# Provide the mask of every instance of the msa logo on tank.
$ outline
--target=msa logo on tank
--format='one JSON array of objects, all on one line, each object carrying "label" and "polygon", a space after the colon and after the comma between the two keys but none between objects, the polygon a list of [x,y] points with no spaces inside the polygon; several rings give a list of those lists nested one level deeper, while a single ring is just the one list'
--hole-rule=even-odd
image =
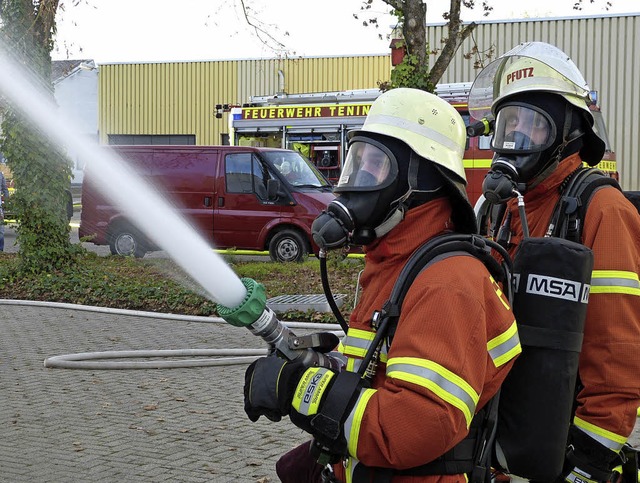
[{"label": "msa logo on tank", "polygon": [[[590,285],[588,284],[566,279],[530,273],[528,275],[524,289],[526,293],[562,299],[573,302],[577,302],[587,304],[590,290]],[[520,274],[513,274],[516,292],[520,290]]]}]

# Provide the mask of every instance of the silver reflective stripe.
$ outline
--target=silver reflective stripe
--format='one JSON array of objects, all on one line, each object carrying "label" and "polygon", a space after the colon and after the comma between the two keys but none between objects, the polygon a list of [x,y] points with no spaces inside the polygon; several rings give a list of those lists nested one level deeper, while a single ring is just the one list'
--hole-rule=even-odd
[{"label": "silver reflective stripe", "polygon": [[488,352],[494,363],[495,367],[499,367],[510,360],[522,351],[518,334],[515,320],[510,327],[504,332],[487,343]]},{"label": "silver reflective stripe", "polygon": [[597,279],[592,279],[592,286],[616,286],[636,288],[640,288],[640,284],[636,281],[632,280],[615,278],[601,278]]},{"label": "silver reflective stripe", "polygon": [[[344,355],[363,357],[365,356],[375,336],[375,333],[357,329],[350,329],[349,333],[342,343],[342,351]],[[380,360],[385,363],[387,359],[388,348],[386,343],[382,343],[381,354]]]},{"label": "silver reflective stripe", "polygon": [[365,411],[369,401],[377,391],[376,389],[362,389],[355,404],[350,413],[345,421],[343,428],[344,434],[347,441],[347,446],[348,454],[353,455],[357,455],[358,442],[361,424],[364,416]]},{"label": "silver reflective stripe", "polygon": [[436,363],[431,361],[416,359],[416,363],[394,362],[399,359],[406,360],[410,358],[392,358],[387,365],[387,376],[403,380],[425,387],[442,399],[462,411],[468,424],[471,422],[479,397],[468,383],[458,376]]},{"label": "silver reflective stripe", "polygon": [[616,452],[620,451],[628,439],[585,421],[576,416],[575,416],[573,421],[575,426],[592,438],[611,450]]},{"label": "silver reflective stripe", "polygon": [[[509,356],[509,353],[520,346],[519,336],[516,333],[512,338],[491,350],[489,352],[490,356],[494,362],[495,367],[499,367],[513,357],[507,357],[505,361],[505,356]],[[522,352],[519,349],[517,352],[518,353]]]},{"label": "silver reflective stripe", "polygon": [[633,295],[640,295],[640,282],[638,276],[635,272],[607,270],[593,270],[591,284],[592,286],[591,293],[625,293]]},{"label": "silver reflective stripe", "polygon": [[390,125],[413,132],[431,139],[446,147],[452,151],[458,154],[462,157],[464,154],[464,146],[460,146],[444,135],[428,127],[393,116],[385,115],[369,115],[367,118],[367,124],[373,124],[377,123]]}]

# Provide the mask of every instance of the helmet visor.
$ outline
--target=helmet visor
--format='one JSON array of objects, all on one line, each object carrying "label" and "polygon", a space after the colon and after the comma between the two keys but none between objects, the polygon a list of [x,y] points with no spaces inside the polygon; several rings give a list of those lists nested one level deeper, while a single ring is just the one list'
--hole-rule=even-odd
[{"label": "helmet visor", "polygon": [[493,147],[498,152],[526,153],[542,151],[551,145],[555,138],[555,126],[548,114],[532,106],[516,105],[507,105],[500,108],[496,118]]},{"label": "helmet visor", "polygon": [[501,84],[500,80],[509,76],[504,74],[517,67],[514,66],[526,59],[537,62],[546,67],[546,73],[536,72],[537,81],[529,90],[539,90],[571,95],[586,99],[589,94],[590,89],[586,81],[578,68],[564,52],[552,45],[542,42],[527,42],[519,45],[502,55],[492,62],[479,73],[470,90],[468,101],[469,112],[473,119],[478,120],[491,117],[492,111],[492,105],[495,100],[505,95],[505,85]]},{"label": "helmet visor", "polygon": [[370,139],[356,137],[352,139],[341,174],[336,187],[335,191],[371,191],[386,187],[394,180],[398,173],[397,163],[392,153],[382,144]]}]

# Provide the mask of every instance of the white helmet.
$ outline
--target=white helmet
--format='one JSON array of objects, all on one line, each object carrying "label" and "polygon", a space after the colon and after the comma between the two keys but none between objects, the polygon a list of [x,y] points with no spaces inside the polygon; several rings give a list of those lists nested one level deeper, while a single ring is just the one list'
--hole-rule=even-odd
[{"label": "white helmet", "polygon": [[349,132],[349,138],[361,133],[378,133],[398,139],[406,143],[417,154],[454,173],[466,184],[466,179],[462,160],[466,142],[466,130],[464,122],[456,109],[447,102],[433,94],[418,89],[404,88],[396,88],[383,93],[373,104],[361,129]]},{"label": "white helmet", "polygon": [[592,103],[589,86],[577,67],[566,54],[553,45],[541,42],[527,42],[519,45],[501,56],[482,70],[475,80],[470,91],[468,104],[471,117],[477,120],[485,118],[495,118],[497,106],[509,98],[517,94],[537,92],[546,92],[558,95],[583,112],[588,125],[584,137],[585,148],[583,157],[588,164],[595,165],[601,160],[605,147],[604,143],[593,130],[594,119],[588,106]]}]

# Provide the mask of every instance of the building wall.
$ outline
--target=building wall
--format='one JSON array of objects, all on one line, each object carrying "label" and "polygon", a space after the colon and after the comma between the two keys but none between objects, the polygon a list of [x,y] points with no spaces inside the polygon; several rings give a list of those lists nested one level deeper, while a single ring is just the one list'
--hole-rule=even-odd
[{"label": "building wall", "polygon": [[[228,114],[216,120],[214,110],[216,104],[240,105],[249,101],[250,96],[265,96],[284,92],[290,94],[376,88],[378,82],[388,80],[391,67],[390,55],[287,59],[268,59],[171,63],[107,64],[100,65],[99,88],[99,125],[101,142],[106,143],[109,134],[194,134],[198,145],[221,144],[221,134],[228,132]],[[472,37],[464,43],[440,82],[469,82],[476,76],[472,60],[465,59],[464,54],[470,52],[474,38],[482,51],[494,47],[494,56],[500,55],[523,41],[545,41],[557,46],[568,54],[584,74],[592,89],[596,90],[608,128],[610,141],[616,153],[623,187],[628,190],[640,190],[640,67],[640,14],[601,17],[529,19],[500,22],[480,22]],[[439,48],[447,29],[442,25],[428,25],[427,34],[431,48]]]},{"label": "building wall", "polygon": [[[609,138],[616,155],[623,189],[640,191],[640,14],[601,17],[528,19],[505,22],[479,22],[471,38],[464,42],[440,82],[461,82],[473,80],[478,71],[474,69],[473,60],[464,59],[464,54],[470,52],[475,39],[481,51],[493,47],[497,57],[524,41],[543,41],[555,45],[569,55],[581,71],[592,89],[598,91],[598,103],[601,107],[608,128]],[[438,24],[427,26],[428,41],[432,49],[441,47],[441,38],[447,37],[446,26]]]},{"label": "building wall", "polygon": [[105,64],[100,66],[99,87],[99,116],[100,142],[107,143],[109,134],[195,134],[197,145],[213,145],[221,143],[221,134],[228,133],[228,114],[224,114],[222,119],[215,119],[215,104],[239,105],[249,102],[250,96],[265,95],[334,91],[354,89],[375,88],[378,81],[388,80],[391,67],[389,55],[368,56],[222,61],[124,64]]},{"label": "building wall", "polygon": [[[98,71],[92,63],[87,63],[81,68],[74,69],[70,74],[54,81],[54,96],[59,107],[66,117],[73,120],[80,135],[95,143],[98,133]],[[68,155],[73,164],[72,169],[72,184],[82,184],[84,172],[84,165],[76,153],[68,150]]]}]

